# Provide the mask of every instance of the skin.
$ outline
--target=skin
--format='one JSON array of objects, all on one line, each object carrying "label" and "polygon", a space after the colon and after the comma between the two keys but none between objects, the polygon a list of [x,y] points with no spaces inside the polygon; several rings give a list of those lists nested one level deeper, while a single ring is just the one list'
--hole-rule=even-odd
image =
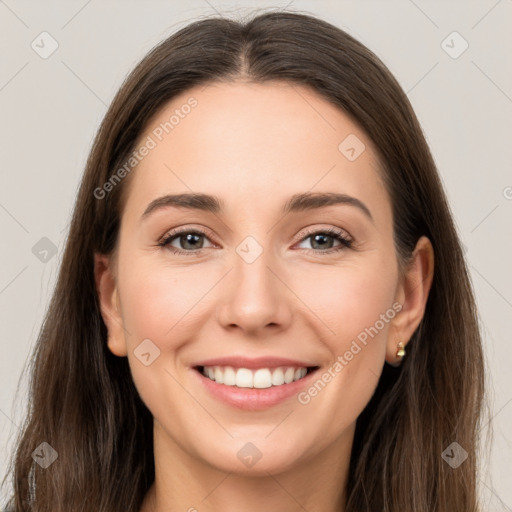
[{"label": "skin", "polygon": [[[372,142],[348,116],[307,88],[276,82],[262,85],[239,81],[192,88],[170,101],[152,120],[138,140],[142,142],[193,95],[199,103],[138,165],[131,176],[121,221],[119,244],[114,255],[95,255],[96,280],[103,318],[108,328],[108,348],[119,357],[128,357],[136,389],[154,417],[155,483],[146,496],[142,512],[301,510],[329,512],[344,510],[346,482],[356,420],[374,393],[384,363],[398,364],[397,341],[407,343],[422,319],[432,280],[434,257],[429,239],[421,237],[406,272],[400,276],[393,241],[391,202],[380,178],[379,164]],[[244,411],[219,401],[204,389],[189,365],[200,359],[236,355],[251,357],[272,355],[315,362],[324,373],[366,327],[372,326],[396,301],[403,307],[306,406],[294,396],[264,411]],[[337,205],[282,216],[280,209],[293,193],[308,192],[342,192],[363,201],[372,213],[373,221],[355,206]],[[217,195],[226,203],[222,214],[165,207],[140,220],[148,204],[159,196],[193,191]],[[168,248],[158,246],[158,240],[175,227],[206,229],[212,236],[200,237],[193,247],[203,247],[199,256],[174,254]],[[304,231],[306,227],[320,231],[334,226],[355,240],[354,247],[322,255],[341,244],[329,237],[323,247]],[[354,161],[349,161],[337,147],[348,134],[355,134],[367,149]],[[133,354],[143,339],[149,339],[160,349],[160,356],[146,367]],[[235,250],[249,234],[264,250],[250,265]],[[249,441],[263,454],[260,460],[250,468],[241,463],[236,453]],[[183,239],[175,238],[172,247],[193,252]]]}]

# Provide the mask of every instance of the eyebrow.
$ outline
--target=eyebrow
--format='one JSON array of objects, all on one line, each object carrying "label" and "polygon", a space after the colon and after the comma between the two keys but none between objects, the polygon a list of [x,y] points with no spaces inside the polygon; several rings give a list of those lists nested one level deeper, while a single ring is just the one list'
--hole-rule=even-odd
[{"label": "eyebrow", "polygon": [[[345,194],[337,193],[318,192],[316,193],[307,192],[295,194],[283,205],[282,214],[292,213],[312,210],[339,204],[343,204],[355,207],[362,211],[372,222],[375,222],[369,209],[363,202],[356,198]],[[184,193],[173,195],[165,195],[150,202],[141,217],[141,221],[149,217],[151,213],[163,208],[171,207],[205,211],[217,214],[224,212],[224,203],[222,199],[216,196],[200,193]]]}]

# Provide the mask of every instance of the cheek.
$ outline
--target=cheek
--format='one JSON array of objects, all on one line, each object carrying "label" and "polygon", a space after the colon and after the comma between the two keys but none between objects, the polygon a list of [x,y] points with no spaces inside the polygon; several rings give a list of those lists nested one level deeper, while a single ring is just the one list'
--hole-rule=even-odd
[{"label": "cheek", "polygon": [[[304,283],[304,287],[300,293],[304,294],[308,288],[319,290],[316,294],[309,292],[307,304],[328,328],[321,328],[327,335],[322,341],[329,351],[332,359],[327,367],[321,369],[317,380],[298,397],[300,405],[305,406],[302,413],[320,418],[326,418],[325,443],[356,420],[373,395],[383,368],[389,323],[396,314],[392,307],[396,282],[393,268],[387,268],[383,273],[383,267],[378,260],[369,265],[367,260],[364,265],[351,265],[324,273],[316,271],[315,279],[309,278]],[[305,421],[304,435],[314,438],[317,434],[315,426]]]},{"label": "cheek", "polygon": [[[166,266],[165,262],[158,264],[151,257],[132,257],[125,260],[119,267],[119,278],[123,284],[121,292],[122,315],[127,334],[128,357],[133,380],[141,398],[155,418],[165,417],[166,409],[162,404],[172,404],[174,410],[193,408],[187,396],[176,382],[179,378],[174,361],[181,347],[187,343],[194,334],[192,327],[196,322],[196,316],[201,310],[200,299],[212,285],[209,278],[196,270]],[[149,353],[149,364],[145,365],[139,358],[140,353]],[[185,412],[177,417],[187,417]],[[146,347],[143,352],[139,347]]]},{"label": "cheek", "polygon": [[141,260],[134,259],[127,264],[123,275],[122,304],[123,317],[127,329],[131,335],[131,344],[137,344],[139,338],[150,338],[161,348],[168,348],[177,337],[172,335],[174,331],[180,331],[180,337],[187,334],[182,331],[190,321],[201,309],[201,299],[213,285],[209,276],[196,267],[184,268],[171,267],[156,264],[149,258]]},{"label": "cheek", "polygon": [[382,326],[380,320],[392,306],[396,284],[396,276],[395,271],[391,266],[385,267],[376,257],[334,268],[320,267],[313,273],[304,272],[300,280],[294,281],[298,284],[297,293],[321,321],[322,329],[326,339],[336,353],[346,350],[347,343],[356,338],[362,333],[363,339],[365,330],[378,323],[378,330],[386,333],[388,323]]}]

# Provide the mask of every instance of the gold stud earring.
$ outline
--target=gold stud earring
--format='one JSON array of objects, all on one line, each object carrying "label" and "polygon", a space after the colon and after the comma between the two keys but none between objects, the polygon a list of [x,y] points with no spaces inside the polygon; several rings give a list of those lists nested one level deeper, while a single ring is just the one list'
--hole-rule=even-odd
[{"label": "gold stud earring", "polygon": [[402,342],[398,342],[396,356],[400,358],[401,359],[405,356],[406,352],[405,351],[404,346]]}]

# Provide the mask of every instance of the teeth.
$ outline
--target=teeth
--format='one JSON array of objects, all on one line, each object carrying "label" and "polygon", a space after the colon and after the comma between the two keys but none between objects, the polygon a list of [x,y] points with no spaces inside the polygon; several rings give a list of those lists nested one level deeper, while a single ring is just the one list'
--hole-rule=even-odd
[{"label": "teeth", "polygon": [[253,376],[253,388],[268,388],[272,386],[272,375],[270,369],[258,369]]},{"label": "teeth", "polygon": [[235,370],[231,367],[230,368],[229,366],[224,368],[224,382],[223,382],[225,385],[234,386],[236,385],[236,374]]},{"label": "teeth", "polygon": [[219,383],[223,383],[224,381],[224,374],[221,369],[220,367],[215,367],[214,372],[214,377],[215,381]]},{"label": "teeth", "polygon": [[253,374],[251,370],[243,368],[239,368],[236,373],[236,387],[250,388],[254,387],[253,384]]},{"label": "teeth", "polygon": [[272,373],[271,381],[272,385],[276,386],[281,385],[285,383],[284,377],[284,373],[282,369],[283,368],[276,368]]},{"label": "teeth", "polygon": [[286,384],[290,383],[294,380],[295,370],[294,368],[287,368],[284,374],[284,380]]},{"label": "teeth", "polygon": [[253,388],[262,389],[287,384],[305,377],[307,373],[307,368],[303,367],[299,368],[293,367],[281,367],[273,369],[265,368],[254,370],[243,368],[236,369],[230,366],[222,367],[218,365],[213,367],[203,367],[203,374],[207,377],[221,384],[243,388]]}]

